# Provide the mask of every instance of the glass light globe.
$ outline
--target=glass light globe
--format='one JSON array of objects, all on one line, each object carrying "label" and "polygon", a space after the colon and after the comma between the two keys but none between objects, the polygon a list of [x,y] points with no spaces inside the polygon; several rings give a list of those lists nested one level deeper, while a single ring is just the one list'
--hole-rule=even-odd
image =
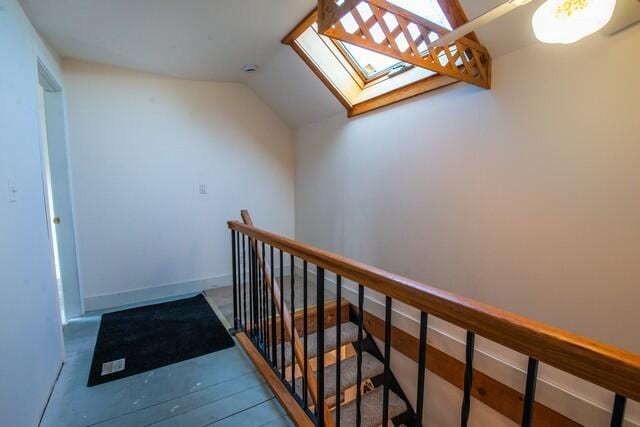
[{"label": "glass light globe", "polygon": [[615,8],[616,0],[546,0],[537,10],[532,19],[534,32],[538,40],[547,43],[573,43],[597,31],[609,22]]}]

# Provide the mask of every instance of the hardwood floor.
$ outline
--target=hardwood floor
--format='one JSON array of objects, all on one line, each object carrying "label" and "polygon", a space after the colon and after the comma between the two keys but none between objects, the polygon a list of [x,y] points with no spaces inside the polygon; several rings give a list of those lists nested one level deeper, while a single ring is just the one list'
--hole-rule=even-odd
[{"label": "hardwood floor", "polygon": [[64,329],[66,360],[40,425],[53,427],[82,426],[179,426],[183,427],[208,426],[292,426],[285,412],[244,352],[238,344],[231,348],[90,388],[86,384],[100,321],[100,314],[91,314],[71,322]]}]

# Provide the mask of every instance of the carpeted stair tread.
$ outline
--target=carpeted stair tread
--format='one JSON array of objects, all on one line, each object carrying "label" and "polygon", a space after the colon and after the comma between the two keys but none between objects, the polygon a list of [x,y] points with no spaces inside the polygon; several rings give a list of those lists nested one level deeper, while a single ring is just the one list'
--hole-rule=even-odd
[{"label": "carpeted stair tread", "polygon": [[[363,427],[375,427],[381,425],[383,420],[383,387],[380,386],[362,396],[361,407],[361,419]],[[340,425],[345,426],[352,426],[356,425],[356,399],[340,407]],[[403,413],[407,410],[406,404],[403,400],[390,390],[389,393],[389,420]],[[335,420],[335,409],[333,415]]]},{"label": "carpeted stair tread", "polygon": [[[358,338],[358,327],[355,323],[348,322],[342,323],[341,330],[341,345],[357,342]],[[336,337],[337,328],[334,326],[329,328],[325,329],[324,340],[324,353],[328,352],[335,349],[337,336]],[[317,356],[317,336],[315,332],[307,336],[308,354],[308,359],[311,359]],[[292,360],[291,353],[291,346],[289,340],[285,344],[285,365],[289,366]],[[279,342],[277,345],[277,366],[281,368],[281,347]],[[366,338],[366,333],[363,329],[363,339]]]},{"label": "carpeted stair tread", "polygon": [[[357,380],[357,357],[355,356],[341,361],[340,393],[341,392],[356,384]],[[362,359],[362,381],[376,377],[384,372],[384,365],[377,359],[368,352],[363,352]],[[325,399],[336,395],[336,372],[337,366],[334,364],[326,367],[325,366],[324,377]],[[302,394],[303,381],[301,377],[296,380],[295,388],[298,394]]]}]

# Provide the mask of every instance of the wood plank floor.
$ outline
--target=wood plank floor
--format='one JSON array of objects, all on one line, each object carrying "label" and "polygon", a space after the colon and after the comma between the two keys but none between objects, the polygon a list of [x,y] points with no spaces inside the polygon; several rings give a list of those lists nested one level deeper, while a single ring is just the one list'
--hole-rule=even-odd
[{"label": "wood plank floor", "polygon": [[[220,312],[226,319],[229,325],[233,325],[233,288],[229,286],[206,290],[205,295],[214,301]],[[298,310],[303,308],[303,278],[297,274],[294,277],[294,308]],[[316,287],[315,282],[312,277],[308,277],[307,300],[308,307],[312,307],[316,305]],[[286,307],[291,308],[291,277],[285,275],[282,288]],[[335,293],[327,287],[325,289],[325,301],[328,302],[336,299]]]},{"label": "wood plank floor", "polygon": [[66,360],[44,415],[41,425],[55,427],[66,426],[178,426],[182,427],[209,426],[293,426],[283,409],[239,345],[231,348],[90,388],[86,384],[100,321],[100,313],[94,313],[69,323],[64,329]]}]

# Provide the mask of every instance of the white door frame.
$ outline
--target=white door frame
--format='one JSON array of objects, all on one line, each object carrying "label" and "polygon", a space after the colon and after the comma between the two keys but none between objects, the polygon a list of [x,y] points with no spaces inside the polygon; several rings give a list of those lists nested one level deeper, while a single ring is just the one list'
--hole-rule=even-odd
[{"label": "white door frame", "polygon": [[55,227],[55,232],[57,239],[57,249],[64,304],[65,318],[61,319],[65,324],[68,319],[80,317],[84,311],[79,282],[75,232],[75,219],[73,209],[69,170],[69,160],[67,148],[67,138],[64,102],[62,87],[50,72],[42,61],[38,58],[38,73],[39,83],[44,91],[44,107],[46,119],[46,135],[42,136],[41,141],[42,159],[49,164],[43,164],[43,172],[48,175],[44,177],[43,183],[45,187],[50,180],[53,206],[49,206],[48,197],[46,202],[47,208],[51,214],[46,217],[49,222],[54,217],[60,219],[58,224],[48,223],[49,227]]}]

